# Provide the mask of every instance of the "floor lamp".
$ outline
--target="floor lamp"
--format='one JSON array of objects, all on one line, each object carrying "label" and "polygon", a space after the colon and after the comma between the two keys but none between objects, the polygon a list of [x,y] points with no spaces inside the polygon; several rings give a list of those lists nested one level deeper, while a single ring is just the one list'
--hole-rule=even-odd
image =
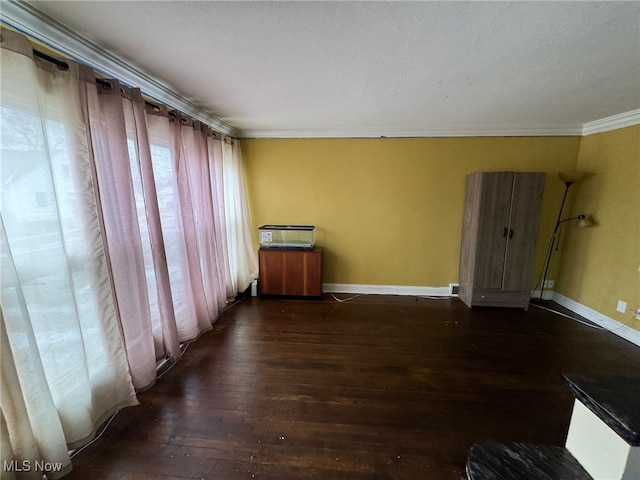
[{"label": "floor lamp", "polygon": [[553,251],[557,238],[560,225],[565,222],[573,220],[578,220],[578,226],[583,227],[591,226],[593,224],[586,214],[580,214],[576,216],[564,219],[562,219],[562,215],[569,189],[573,184],[581,180],[586,174],[582,172],[570,171],[572,172],[560,172],[559,175],[560,179],[565,182],[565,189],[562,201],[560,207],[556,223],[549,245],[546,258],[539,300],[542,301],[545,289],[547,276]]}]

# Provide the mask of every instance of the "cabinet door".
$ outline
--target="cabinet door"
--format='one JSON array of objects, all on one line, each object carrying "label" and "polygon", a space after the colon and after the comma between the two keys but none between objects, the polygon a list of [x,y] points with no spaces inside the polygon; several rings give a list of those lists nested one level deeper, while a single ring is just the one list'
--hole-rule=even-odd
[{"label": "cabinet door", "polygon": [[260,274],[259,279],[260,293],[264,295],[318,296],[322,296],[322,251],[319,247],[313,251],[285,250],[272,249],[274,250],[264,249],[259,250],[259,268]]},{"label": "cabinet door", "polygon": [[545,179],[544,173],[515,173],[514,177],[508,228],[509,230],[504,272],[503,290],[528,290],[532,288],[532,280],[539,226],[539,222],[543,196]]},{"label": "cabinet door", "polygon": [[513,181],[513,172],[490,172],[482,174],[482,182],[480,199],[479,218],[476,253],[476,271],[474,283],[474,289],[503,289],[504,266],[508,233],[509,218]]}]

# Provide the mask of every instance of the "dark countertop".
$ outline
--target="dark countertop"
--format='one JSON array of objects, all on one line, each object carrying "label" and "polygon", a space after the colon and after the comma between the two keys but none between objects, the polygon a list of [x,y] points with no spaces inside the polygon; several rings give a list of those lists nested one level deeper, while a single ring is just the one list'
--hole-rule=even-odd
[{"label": "dark countertop", "polygon": [[566,374],[564,378],[569,388],[576,398],[580,401],[627,442],[633,446],[640,446],[640,377],[609,377]]},{"label": "dark countertop", "polygon": [[524,479],[549,480],[594,480],[567,450],[561,447],[535,445],[519,443],[509,443],[503,444],[493,441],[474,444],[469,452],[467,461],[466,470],[468,480],[520,480]]}]

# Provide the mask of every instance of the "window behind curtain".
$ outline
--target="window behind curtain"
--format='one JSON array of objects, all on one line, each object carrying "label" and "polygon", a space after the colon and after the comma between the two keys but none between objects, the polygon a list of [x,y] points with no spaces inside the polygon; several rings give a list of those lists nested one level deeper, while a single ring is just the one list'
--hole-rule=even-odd
[{"label": "window behind curtain", "polygon": [[2,460],[59,462],[62,473],[70,468],[68,449],[87,442],[106,418],[120,408],[137,404],[124,352],[107,271],[93,186],[86,131],[79,100],[77,65],[64,72],[45,62],[33,62],[30,43],[20,41],[21,36],[2,30],[0,118],[0,187],[1,347],[0,403],[2,412]]}]

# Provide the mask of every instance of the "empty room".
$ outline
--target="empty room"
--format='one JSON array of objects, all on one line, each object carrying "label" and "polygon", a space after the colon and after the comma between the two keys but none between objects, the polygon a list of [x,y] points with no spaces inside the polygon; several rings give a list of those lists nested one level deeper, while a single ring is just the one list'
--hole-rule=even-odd
[{"label": "empty room", "polygon": [[1,290],[0,479],[412,480],[640,480],[640,2],[329,1],[50,1],[0,1]]}]

